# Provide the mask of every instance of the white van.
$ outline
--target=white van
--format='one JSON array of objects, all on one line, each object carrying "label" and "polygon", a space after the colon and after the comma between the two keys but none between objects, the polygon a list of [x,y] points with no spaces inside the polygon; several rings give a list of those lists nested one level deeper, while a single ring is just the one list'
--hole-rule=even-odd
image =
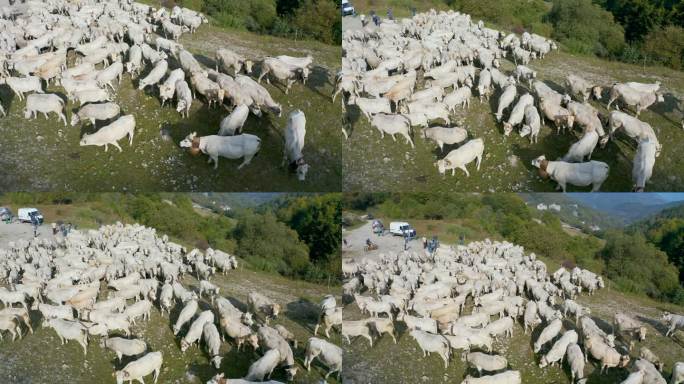
[{"label": "white van", "polygon": [[42,224],[44,219],[43,216],[38,209],[34,208],[19,208],[17,217],[20,222],[26,222],[31,223],[31,216],[33,215],[37,215],[37,218],[39,222],[39,224]]},{"label": "white van", "polygon": [[398,236],[404,236],[404,233],[407,233],[409,237],[415,237],[417,232],[413,229],[409,223],[405,222],[391,222],[389,230],[391,234]]}]

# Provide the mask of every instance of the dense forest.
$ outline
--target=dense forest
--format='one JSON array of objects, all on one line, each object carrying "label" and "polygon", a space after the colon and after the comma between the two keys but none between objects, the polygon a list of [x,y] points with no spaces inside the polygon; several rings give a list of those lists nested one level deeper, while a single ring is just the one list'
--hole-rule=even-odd
[{"label": "dense forest", "polygon": [[[441,0],[450,8],[466,12],[477,18],[494,23],[496,27],[520,33],[527,31],[551,37],[559,41],[563,47],[573,53],[592,54],[605,58],[643,65],[659,64],[682,70],[684,55],[684,0],[506,0]],[[403,0],[388,0],[388,5],[403,7],[410,3]]]},{"label": "dense forest", "polygon": [[60,204],[66,206],[82,206],[76,212],[75,222],[84,221],[96,225],[118,220],[122,222],[136,222],[152,227],[190,247],[205,249],[209,247],[225,250],[241,258],[250,268],[278,273],[284,276],[316,282],[338,283],[341,271],[340,237],[341,229],[341,194],[327,194],[287,195],[255,207],[236,208],[225,212],[217,208],[210,214],[199,212],[193,205],[193,194],[106,194],[43,193],[39,194],[12,193],[0,195],[0,203],[12,206],[15,210],[19,206]]},{"label": "dense forest", "polygon": [[635,224],[630,227],[630,232],[636,234],[645,236],[647,240],[658,247],[668,255],[669,259],[678,269],[680,282],[684,282],[684,205],[668,209],[658,214],[651,218]]},{"label": "dense forest", "polygon": [[295,38],[305,38],[317,40],[329,44],[341,44],[341,22],[339,4],[339,0],[190,0],[175,0],[176,4],[204,12],[213,18],[218,25],[232,28],[245,29],[255,32]]},{"label": "dense forest", "polygon": [[[684,304],[684,291],[675,260],[668,259],[667,251],[646,236],[628,231],[609,230],[603,234],[604,240],[591,236],[573,236],[564,231],[557,216],[548,212],[539,212],[527,206],[520,196],[513,194],[478,195],[474,194],[368,194],[345,194],[343,201],[343,210],[370,211],[382,217],[392,218],[458,221],[460,227],[470,229],[472,233],[484,233],[493,238],[502,238],[523,246],[530,252],[534,252],[561,265],[570,267],[577,265],[607,276],[614,287],[622,291],[644,294],[659,300]],[[480,240],[468,237],[465,241]]]}]

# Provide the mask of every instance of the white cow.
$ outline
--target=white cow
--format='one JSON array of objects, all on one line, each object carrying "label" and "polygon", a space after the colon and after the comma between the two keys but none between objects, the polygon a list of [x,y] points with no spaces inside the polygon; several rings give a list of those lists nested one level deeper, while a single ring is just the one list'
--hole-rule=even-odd
[{"label": "white cow", "polygon": [[477,160],[477,170],[479,171],[484,149],[484,141],[481,139],[473,139],[458,148],[451,151],[444,159],[438,160],[435,164],[441,175],[445,174],[446,170],[451,169],[452,171],[452,176],[455,176],[455,169],[461,169],[465,172],[467,177],[469,177],[469,173],[466,167],[466,165],[475,160]]},{"label": "white cow", "polygon": [[644,192],[645,184],[650,180],[655,162],[657,151],[657,142],[653,142],[650,138],[644,138],[639,143],[639,145],[633,160],[632,178],[634,182],[633,190],[637,192]]},{"label": "white cow", "polygon": [[121,117],[112,123],[99,129],[98,131],[92,134],[84,134],[79,144],[82,146],[92,145],[99,146],[105,146],[105,152],[107,151],[107,147],[109,144],[113,145],[122,152],[122,150],[117,141],[128,135],[129,137],[129,145],[132,145],[133,137],[136,123],[133,115],[126,115]]},{"label": "white cow", "polygon": [[195,131],[180,142],[180,148],[190,148],[192,154],[196,154],[203,153],[209,156],[209,163],[214,162],[214,169],[218,169],[218,161],[219,157],[224,157],[230,159],[244,158],[243,162],[237,168],[241,169],[244,165],[248,165],[260,149],[261,139],[254,135],[248,134],[244,134],[233,136],[222,136],[214,135],[198,137]]},{"label": "white cow", "polygon": [[151,352],[140,358],[127,364],[122,370],[114,372],[113,375],[116,378],[117,384],[123,384],[125,380],[131,382],[134,380],[144,383],[143,378],[149,374],[154,373],[154,382],[156,383],[160,372],[163,361],[162,352]]},{"label": "white cow", "polygon": [[63,99],[61,99],[57,94],[32,94],[27,96],[26,101],[25,114],[25,118],[30,119],[37,117],[37,112],[43,113],[46,119],[48,118],[47,114],[54,111],[63,121],[65,126],[67,125],[65,116],[63,112],[65,104]]},{"label": "white cow", "polygon": [[557,182],[562,191],[565,192],[567,183],[578,186],[585,186],[592,185],[592,192],[598,191],[605,180],[607,179],[609,171],[609,166],[605,163],[597,161],[591,161],[584,163],[569,163],[561,161],[548,161],[543,154],[532,161],[532,165],[539,168],[541,177],[548,177]]},{"label": "white cow", "polygon": [[243,126],[249,114],[249,109],[246,105],[240,104],[232,111],[230,115],[223,119],[220,124],[220,128],[218,134],[220,136],[233,136],[236,134],[240,134]]},{"label": "white cow", "polygon": [[296,110],[290,113],[287,124],[285,135],[285,141],[282,166],[288,161],[291,169],[296,168],[297,177],[300,181],[304,181],[309,168],[309,166],[304,159],[302,152],[305,143],[306,127],[306,119],[304,113],[300,110]]}]

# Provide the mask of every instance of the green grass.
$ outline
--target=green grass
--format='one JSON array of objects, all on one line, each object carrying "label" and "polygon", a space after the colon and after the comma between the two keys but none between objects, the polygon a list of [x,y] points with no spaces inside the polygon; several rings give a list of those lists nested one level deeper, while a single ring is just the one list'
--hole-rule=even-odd
[{"label": "green grass", "polygon": [[[189,119],[182,119],[172,106],[161,107],[155,88],[150,87],[144,92],[136,90],[137,81],[126,74],[116,93],[115,100],[122,107],[122,113],[135,115],[137,123],[133,146],[121,139],[122,153],[112,147],[106,154],[102,147],[79,147],[80,136],[94,131],[92,126],[64,127],[53,114],[49,119],[26,120],[23,116],[24,102],[18,100],[6,86],[0,86],[0,97],[9,116],[0,120],[0,128],[5,133],[0,148],[0,189],[43,191],[54,190],[103,191],[259,191],[314,191],[339,190],[341,186],[341,144],[339,104],[333,104],[330,99],[332,88],[330,80],[340,62],[340,48],[311,41],[296,41],[238,31],[230,31],[204,24],[194,35],[186,34],[179,41],[205,65],[214,68],[213,56],[218,47],[229,47],[253,57],[284,54],[303,56],[313,54],[315,67],[306,85],[296,84],[287,97],[280,86],[264,84],[275,100],[283,105],[282,117],[266,114],[263,118],[249,117],[243,131],[261,137],[261,150],[251,164],[239,171],[235,168],[243,161],[220,158],[218,171],[208,164],[206,155],[194,157],[179,147],[178,142],[194,130],[200,135],[216,134],[221,119],[229,113],[222,108],[209,108],[200,100],[194,100]],[[307,116],[307,134],[304,155],[311,167],[306,182],[299,182],[295,175],[281,167],[284,132],[288,115],[294,109],[301,109]],[[78,106],[71,102],[66,107],[68,120]],[[63,88],[51,85],[47,91],[63,94]],[[163,129],[172,140],[164,140],[159,132]],[[150,70],[149,64],[143,76]]]}]

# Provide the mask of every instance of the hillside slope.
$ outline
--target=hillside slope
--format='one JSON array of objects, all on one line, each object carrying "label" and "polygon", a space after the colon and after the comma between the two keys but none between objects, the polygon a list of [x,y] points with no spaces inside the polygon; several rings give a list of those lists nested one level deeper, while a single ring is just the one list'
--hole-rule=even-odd
[{"label": "hillside slope", "polygon": [[[314,67],[307,84],[297,83],[286,96],[282,86],[264,84],[276,102],[282,104],[282,117],[266,114],[260,118],[249,115],[243,131],[261,137],[261,150],[250,165],[238,171],[239,160],[221,159],[218,170],[207,164],[207,156],[194,157],[179,147],[179,142],[194,131],[201,136],[216,134],[221,120],[230,113],[223,108],[208,108],[203,99],[193,101],[189,119],[182,118],[175,108],[175,102],[161,107],[157,87],[149,87],[144,91],[137,90],[138,80],[125,73],[120,84],[116,85],[113,100],[119,104],[123,114],[134,114],[137,124],[132,147],[121,141],[122,153],[115,149],[106,153],[102,147],[79,147],[79,141],[84,133],[93,133],[96,129],[89,124],[66,128],[53,114],[47,121],[43,117],[33,120],[26,120],[23,113],[25,102],[18,99],[6,85],[0,86],[0,98],[8,116],[0,119],[0,127],[5,134],[0,147],[0,189],[7,191],[18,190],[44,191],[67,190],[103,192],[115,190],[142,191],[216,191],[275,190],[286,191],[303,190],[320,191],[340,189],[341,163],[340,106],[331,102],[332,85],[330,80],[340,64],[340,48],[312,41],[297,41],[240,31],[227,30],[206,23],[194,34],[184,34],[179,41],[186,49],[194,54],[200,63],[210,68],[215,68],[214,58],[217,48],[228,47],[258,61],[269,55],[314,56]],[[304,184],[281,166],[286,124],[289,113],[300,108],[307,117],[308,129],[304,154],[312,167]],[[67,121],[80,104],[69,101],[66,106]],[[52,84],[46,90],[63,96],[63,87]],[[143,71],[140,80],[153,68],[148,64]],[[75,55],[69,54],[69,66],[73,66]],[[170,58],[170,70],[179,66]],[[253,76],[260,73],[259,65],[255,65]]]},{"label": "hillside slope", "polygon": [[[71,384],[115,383],[112,372],[124,366],[134,358],[124,358],[122,363],[118,362],[114,353],[104,348],[101,337],[90,337],[86,357],[80,346],[73,341],[62,345],[54,330],[41,326],[42,318],[39,311],[31,311],[30,315],[35,332],[13,342],[7,336],[0,343],[0,376],[6,378],[4,382],[21,384],[40,383]],[[307,339],[311,337],[318,318],[318,304],[325,295],[333,294],[341,301],[339,287],[320,285],[284,278],[278,275],[247,270],[242,261],[239,269],[229,271],[226,275],[216,274],[209,280],[220,288],[220,294],[228,299],[241,310],[247,310],[248,294],[256,290],[282,305],[282,314],[269,324],[281,324],[294,333],[298,341],[298,347],[293,349],[296,364],[300,367],[294,382],[304,384],[318,383],[328,369],[316,361],[308,373],[302,366]],[[161,351],[164,359],[159,383],[197,384],[204,383],[217,373],[224,372],[227,378],[244,377],[251,363],[262,355],[249,347],[237,351],[234,343],[228,337],[220,350],[223,360],[219,370],[214,368],[203,344],[200,349],[195,345],[182,354],[180,348],[180,338],[173,335],[172,326],[182,308],[180,303],[170,313],[161,314],[155,301],[149,321],[138,320],[136,325],[131,327],[132,335],[147,341],[150,350]],[[89,211],[88,204],[61,207],[49,206],[38,207],[44,212],[47,222],[59,219],[72,221],[82,228],[96,228],[98,224],[83,216]],[[0,225],[0,249],[6,248],[8,242],[33,237],[29,224],[4,224]],[[193,276],[186,274],[181,283],[191,290],[199,290],[199,281]],[[38,239],[51,239],[52,235],[47,225],[43,225]],[[113,223],[117,218],[99,212],[98,220],[103,223]],[[204,310],[211,308],[211,302],[205,294],[198,307]],[[273,379],[285,382],[286,378],[282,369],[275,369]],[[339,332],[332,331],[330,342],[340,345]],[[107,287],[102,283],[99,300],[106,299]],[[334,377],[327,382],[338,383]]]},{"label": "hillside slope", "polygon": [[[448,368],[444,369],[443,361],[436,353],[424,358],[418,345],[408,333],[403,322],[395,322],[397,341],[395,345],[390,336],[374,337],[373,348],[369,347],[368,341],[362,338],[353,338],[345,354],[344,383],[356,384],[372,382],[395,383],[399,382],[416,383],[461,382],[465,375],[477,373],[466,369],[459,352],[455,350]],[[665,329],[660,320],[663,311],[684,313],[683,307],[660,303],[642,297],[626,295],[613,290],[609,281],[608,287],[591,296],[584,293],[576,300],[591,309],[591,316],[598,325],[607,332],[611,332],[611,322],[615,313],[622,310],[629,313],[647,326],[648,334],[645,342],[637,344],[637,348],[631,352],[632,358],[638,353],[638,347],[647,346],[665,361],[664,373],[667,379],[675,361],[684,361],[684,333],[679,332],[674,339],[664,337]],[[521,326],[517,321],[511,339],[503,338],[494,343],[494,350],[508,359],[510,369],[520,370],[524,384],[572,384],[567,366],[539,368],[539,356],[532,353],[532,342],[540,333],[539,327],[533,332],[525,335]],[[369,236],[370,224],[348,231],[344,234],[350,245],[343,254],[345,261],[353,260],[374,259],[381,253],[398,252],[403,249],[403,241],[400,237],[385,236],[371,239],[381,245],[377,251],[363,252],[363,241]],[[600,374],[596,362],[590,359],[585,369],[589,384],[615,384],[626,378],[626,370],[608,369],[607,373]],[[345,305],[344,320],[355,320],[367,318],[369,314],[361,314],[355,303]],[[559,265],[542,256],[537,256],[546,263],[548,271],[553,272]],[[411,241],[409,251],[421,252],[422,248],[418,241]],[[469,298],[463,313],[470,313],[472,302]],[[564,326],[571,329],[576,326],[567,320]],[[438,227],[443,223],[433,220],[434,227]],[[442,247],[450,246],[443,242]]]},{"label": "hillside slope", "polygon": [[[469,110],[458,109],[451,117],[452,124],[467,128],[470,138],[483,138],[485,147],[484,156],[479,172],[470,164],[470,178],[459,170],[455,176],[440,177],[434,163],[457,146],[446,146],[443,153],[432,143],[422,139],[420,129],[416,128],[413,136],[417,147],[413,150],[402,137],[395,142],[389,137],[381,139],[378,130],[372,127],[355,106],[348,107],[350,137],[345,144],[344,173],[346,190],[365,190],[370,191],[401,190],[454,192],[459,191],[495,192],[510,191],[553,191],[557,184],[540,178],[537,169],[530,164],[532,160],[541,155],[554,160],[564,155],[581,134],[577,129],[571,134],[558,135],[549,125],[542,127],[538,143],[531,145],[528,138],[521,138],[515,133],[508,137],[504,136],[501,124],[497,124],[493,114],[502,91],[496,91],[488,102],[481,103],[473,96]],[[571,73],[579,74],[593,83],[608,87],[616,82],[634,81],[643,82],[662,81],[665,101],[642,113],[640,118],[653,126],[664,149],[655,164],[652,177],[645,190],[670,191],[681,190],[684,185],[684,157],[674,143],[684,140],[684,131],[680,128],[684,114],[680,102],[684,94],[684,73],[660,67],[643,67],[603,60],[588,56],[571,55],[562,49],[551,53],[543,60],[533,60],[529,66],[537,72],[537,78],[558,91],[563,91],[564,78]],[[591,159],[606,162],[610,167],[609,177],[602,186],[601,191],[631,191],[633,183],[631,173],[636,144],[620,133],[603,149],[597,147]],[[515,68],[511,57],[502,61],[502,70],[508,74]],[[359,28],[358,18],[345,18],[344,29]],[[603,100],[590,102],[602,113],[607,115],[605,95]],[[528,91],[527,84],[518,84],[518,96]],[[424,83],[419,71],[417,88],[421,90]],[[569,191],[587,191],[582,187],[569,187]]]}]

